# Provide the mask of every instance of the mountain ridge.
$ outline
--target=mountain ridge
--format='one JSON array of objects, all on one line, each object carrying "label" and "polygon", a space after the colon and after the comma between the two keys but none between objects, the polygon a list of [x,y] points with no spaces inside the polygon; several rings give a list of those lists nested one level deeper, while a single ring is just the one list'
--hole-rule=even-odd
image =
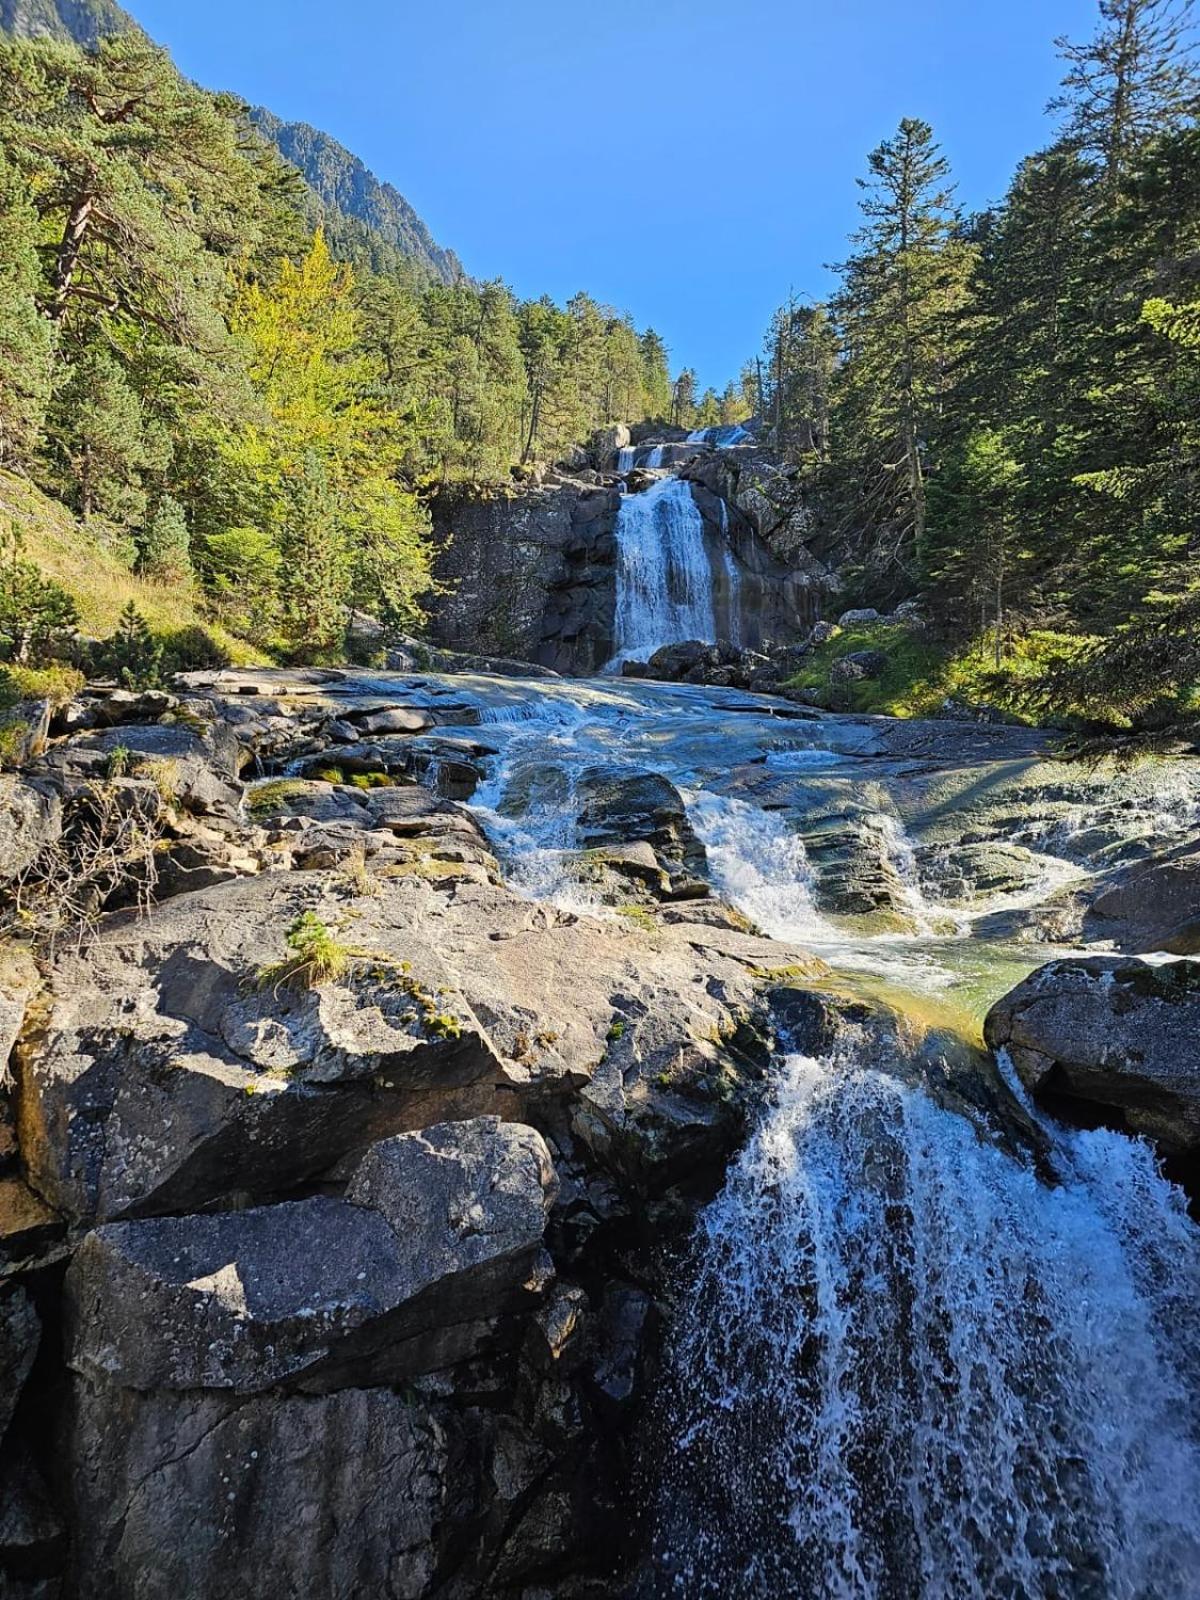
[{"label": "mountain ridge", "polygon": [[[370,243],[383,248],[366,252],[384,260],[396,251],[430,279],[451,284],[465,274],[455,253],[437,243],[422,217],[393,184],[376,176],[361,159],[331,135],[303,121],[285,121],[263,106],[249,110],[254,124],[304,180],[310,192],[310,220],[330,223],[335,245],[342,239],[360,252],[364,242],[359,223],[375,237]],[[145,31],[115,0],[0,0],[0,29],[21,38],[46,38],[91,48],[107,35],[131,29]],[[351,224],[349,230],[337,227],[342,220]]]}]

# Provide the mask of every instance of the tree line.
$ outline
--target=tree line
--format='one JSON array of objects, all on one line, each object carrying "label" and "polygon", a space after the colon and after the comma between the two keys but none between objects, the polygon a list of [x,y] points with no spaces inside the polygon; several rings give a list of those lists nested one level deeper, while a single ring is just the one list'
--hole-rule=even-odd
[{"label": "tree line", "polygon": [[[1022,162],[1003,202],[975,215],[961,213],[948,164],[927,122],[909,118],[870,155],[861,198],[862,221],[826,303],[789,302],[774,316],[755,373],[768,440],[803,470],[817,544],[849,573],[855,599],[877,604],[920,593],[946,632],[988,634],[998,660],[1016,636],[1035,628],[1086,640],[1072,692],[1101,709],[1178,699],[1196,679],[1195,602],[1200,542],[1200,100],[1192,0],[1100,0],[1097,32],[1087,42],[1056,41],[1066,67],[1051,143]],[[1138,638],[1154,641],[1160,671],[1130,674]]]},{"label": "tree line", "polygon": [[193,584],[216,616],[241,635],[296,658],[336,654],[356,609],[398,628],[418,621],[431,566],[424,493],[447,478],[506,478],[514,464],[553,461],[609,420],[684,416],[662,338],[580,292],[562,308],[546,298],[521,303],[502,282],[432,282],[360,229],[314,230],[303,185],[231,96],[207,93],[184,81],[165,52],[130,33],[85,52],[51,42],[0,41],[0,466],[29,475],[122,551],[135,571],[162,582]]}]

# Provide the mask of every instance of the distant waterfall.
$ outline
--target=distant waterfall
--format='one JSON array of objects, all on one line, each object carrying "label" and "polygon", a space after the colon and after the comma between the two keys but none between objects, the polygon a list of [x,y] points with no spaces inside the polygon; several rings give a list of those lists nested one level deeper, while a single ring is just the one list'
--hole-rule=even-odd
[{"label": "distant waterfall", "polygon": [[712,567],[705,544],[703,519],[688,484],[674,477],[662,480],[643,493],[622,498],[616,529],[617,553],[615,648],[616,659],[646,659],[663,644],[694,639],[715,644],[718,637]]},{"label": "distant waterfall", "polygon": [[1106,1130],[1076,1133],[1050,1128],[1058,1181],[1054,1187],[925,1092],[860,1060],[785,1060],[772,1104],[700,1224],[692,1284],[676,1315],[656,1516],[654,1593],[686,1600],[998,1600],[1194,1600],[1200,1565],[1200,1237],[1146,1144]]},{"label": "distant waterfall", "polygon": [[694,430],[688,433],[687,443],[706,443],[715,448],[728,448],[736,445],[749,436],[748,430],[740,424],[730,424]]},{"label": "distant waterfall", "polygon": [[643,465],[650,469],[662,468],[664,456],[664,446],[656,445],[649,450]]}]

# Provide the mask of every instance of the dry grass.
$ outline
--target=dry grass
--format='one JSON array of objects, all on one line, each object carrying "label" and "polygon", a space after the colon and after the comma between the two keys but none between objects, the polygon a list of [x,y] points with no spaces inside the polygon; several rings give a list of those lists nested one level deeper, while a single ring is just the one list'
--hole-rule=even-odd
[{"label": "dry grass", "polygon": [[156,633],[202,626],[238,665],[263,665],[268,658],[250,644],[231,635],[204,617],[197,593],[184,584],[162,585],[138,579],[122,557],[118,538],[107,537],[101,523],[83,526],[63,507],[22,478],[0,470],[0,518],[10,517],[25,538],[25,554],[70,594],[79,611],[81,631],[101,639],[114,633],[122,609],[131,601]]}]

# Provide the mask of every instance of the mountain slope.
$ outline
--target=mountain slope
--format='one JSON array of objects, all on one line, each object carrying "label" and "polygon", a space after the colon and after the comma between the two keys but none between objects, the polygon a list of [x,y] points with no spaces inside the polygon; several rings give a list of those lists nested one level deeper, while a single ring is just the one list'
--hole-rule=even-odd
[{"label": "mountain slope", "polygon": [[[418,214],[394,186],[377,178],[358,157],[325,133],[303,122],[285,122],[263,107],[251,111],[253,121],[287,161],[301,173],[312,195],[307,211],[311,222],[325,222],[334,251],[378,270],[391,270],[398,254],[424,277],[451,284],[464,270],[454,253],[439,246]],[[21,38],[45,37],[90,47],[107,35],[138,26],[115,0],[0,0],[0,29]]]},{"label": "mountain slope", "polygon": [[113,0],[0,0],[0,28],[18,37],[33,38],[52,38],[64,43],[73,42],[88,47],[95,45],[103,36],[137,27],[131,17]]},{"label": "mountain slope", "polygon": [[377,178],[358,157],[327,134],[303,122],[284,122],[264,107],[254,108],[251,118],[291,165],[299,170],[323,207],[339,216],[355,218],[370,227],[386,243],[424,266],[432,276],[446,283],[454,282],[464,270],[454,253],[439,246],[416,211],[394,186]]}]

